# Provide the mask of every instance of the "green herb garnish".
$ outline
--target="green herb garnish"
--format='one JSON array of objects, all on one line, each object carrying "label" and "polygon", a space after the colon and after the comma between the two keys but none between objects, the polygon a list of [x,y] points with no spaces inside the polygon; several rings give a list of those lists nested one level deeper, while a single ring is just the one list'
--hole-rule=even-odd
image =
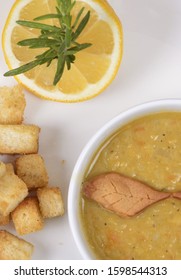
[{"label": "green herb garnish", "polygon": [[[80,21],[80,18],[85,8],[80,9],[78,13],[74,22],[72,24],[72,19],[71,12],[77,0],[56,0],[57,4],[56,9],[57,14],[49,14],[41,16],[36,18],[32,21],[18,20],[17,23],[19,25],[31,28],[39,29],[42,31],[38,37],[24,40],[18,42],[17,44],[20,46],[27,46],[31,49],[40,48],[49,48],[41,54],[36,56],[34,60],[15,69],[9,71],[4,74],[4,76],[12,76],[20,74],[30,70],[38,65],[47,64],[47,68],[55,58],[57,61],[57,67],[53,83],[53,85],[56,85],[62,76],[66,64],[68,70],[72,69],[71,68],[71,64],[75,62],[76,57],[76,53],[82,50],[91,46],[91,43],[85,43],[79,44],[77,40],[79,36],[87,24],[91,15],[89,10],[84,17]],[[54,26],[37,22],[40,20],[45,20],[48,19],[58,19],[60,26]]]}]

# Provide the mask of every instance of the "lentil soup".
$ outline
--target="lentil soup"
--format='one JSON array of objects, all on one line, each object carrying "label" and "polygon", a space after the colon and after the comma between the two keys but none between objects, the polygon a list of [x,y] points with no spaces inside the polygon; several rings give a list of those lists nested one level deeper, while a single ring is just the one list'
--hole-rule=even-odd
[{"label": "lentil soup", "polygon": [[[99,149],[89,165],[84,179],[87,180],[97,175],[107,172],[117,172],[135,179],[137,179],[160,191],[173,192],[181,191],[181,113],[176,113],[168,112],[166,113],[160,113],[140,118],[124,126],[105,141]],[[156,203],[150,206],[140,213],[131,218],[121,217],[101,207],[94,202],[82,196],[81,199],[81,218],[85,234],[89,243],[98,259],[181,259],[181,238],[180,234],[181,224],[181,199],[169,198]]]}]

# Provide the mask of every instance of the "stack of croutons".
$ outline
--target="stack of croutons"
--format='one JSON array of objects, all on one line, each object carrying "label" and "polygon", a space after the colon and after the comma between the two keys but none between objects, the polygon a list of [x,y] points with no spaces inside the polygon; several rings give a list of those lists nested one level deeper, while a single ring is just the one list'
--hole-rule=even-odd
[{"label": "stack of croutons", "polygon": [[[33,125],[22,124],[24,111],[26,103],[22,89],[19,85],[12,88],[4,87],[0,88],[0,154],[7,154],[16,155],[14,165],[11,163],[6,164],[0,161],[0,226],[4,226],[8,224],[11,218],[18,235],[25,235],[42,229],[44,225],[44,219],[64,215],[64,206],[60,188],[48,186],[48,175],[44,161],[41,155],[38,154],[38,148],[40,127]],[[5,230],[0,230],[0,259],[30,259],[32,255],[34,247],[32,244],[12,234]]]}]

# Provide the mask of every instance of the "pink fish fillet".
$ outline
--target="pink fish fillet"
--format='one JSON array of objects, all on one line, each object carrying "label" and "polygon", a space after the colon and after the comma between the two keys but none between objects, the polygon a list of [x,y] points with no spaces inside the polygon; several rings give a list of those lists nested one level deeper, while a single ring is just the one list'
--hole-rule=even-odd
[{"label": "pink fish fillet", "polygon": [[170,193],[157,191],[153,189],[147,185],[143,183],[128,177],[122,175],[117,173],[111,173],[103,174],[99,175],[88,181],[84,183],[83,188],[83,194],[89,199],[93,200],[106,209],[111,211],[121,216],[133,216],[141,211],[145,208],[154,203],[169,197],[173,194]]},{"label": "pink fish fillet", "polygon": [[172,196],[175,198],[181,199],[181,192],[175,192],[177,193],[173,193]]}]

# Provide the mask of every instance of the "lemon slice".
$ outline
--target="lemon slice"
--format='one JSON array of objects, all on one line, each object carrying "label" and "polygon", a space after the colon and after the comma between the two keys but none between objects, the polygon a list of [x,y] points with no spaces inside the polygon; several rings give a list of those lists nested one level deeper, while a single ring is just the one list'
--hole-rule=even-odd
[{"label": "lemon slice", "polygon": [[[73,22],[79,10],[83,7],[85,7],[83,15],[90,9],[91,15],[90,20],[78,39],[79,43],[92,43],[91,47],[77,53],[75,63],[72,65],[71,70],[65,70],[61,79],[56,86],[53,86],[53,80],[55,75],[57,62],[55,59],[49,67],[45,65],[39,66],[23,74],[14,77],[31,92],[40,97],[46,99],[63,102],[76,102],[89,99],[101,93],[112,81],[116,75],[122,58],[123,40],[122,26],[119,19],[109,4],[104,0],[78,0],[72,11]],[[16,20],[31,20],[41,15],[55,12],[56,0],[16,0],[9,14],[3,30],[2,40],[2,44],[5,60],[10,70],[18,67],[33,60],[35,56],[46,50],[44,49],[30,49],[27,47],[18,46],[16,42],[29,38],[34,38],[39,34],[39,30],[35,30],[17,25]],[[48,24],[57,25],[57,21],[52,19],[41,21]]]}]

